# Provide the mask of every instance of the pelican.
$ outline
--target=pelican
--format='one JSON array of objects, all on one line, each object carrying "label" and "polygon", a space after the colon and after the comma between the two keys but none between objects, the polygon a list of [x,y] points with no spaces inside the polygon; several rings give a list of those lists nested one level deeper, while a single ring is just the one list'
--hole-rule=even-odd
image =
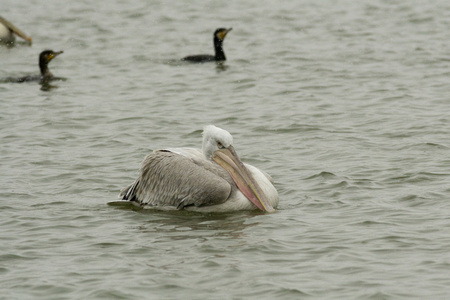
[{"label": "pelican", "polygon": [[171,148],[155,150],[145,158],[141,166],[140,175],[136,181],[122,190],[119,196],[122,200],[117,202],[131,202],[135,205],[146,208],[165,209],[182,209],[200,212],[222,212],[259,209],[268,212],[274,212],[279,202],[277,191],[274,186],[272,178],[266,173],[253,166],[243,163],[234,150],[232,135],[225,130],[212,125],[204,126],[202,149],[186,148]]},{"label": "pelican", "polygon": [[6,44],[12,45],[15,41],[15,35],[16,35],[26,40],[31,44],[33,40],[10,22],[4,18],[0,16],[0,42]]}]

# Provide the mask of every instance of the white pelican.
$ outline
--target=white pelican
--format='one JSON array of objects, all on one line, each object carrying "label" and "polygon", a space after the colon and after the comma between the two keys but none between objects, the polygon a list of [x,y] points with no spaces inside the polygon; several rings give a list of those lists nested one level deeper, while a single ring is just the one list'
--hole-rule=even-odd
[{"label": "white pelican", "polygon": [[22,38],[26,40],[31,44],[32,40],[31,37],[28,36],[10,22],[4,18],[0,16],[0,42],[6,44],[13,44],[15,41],[15,35],[17,35]]},{"label": "white pelican", "polygon": [[201,212],[220,212],[258,209],[269,212],[273,212],[279,201],[277,192],[269,175],[255,167],[241,162],[233,147],[233,139],[230,133],[213,125],[209,125],[204,128],[202,150],[190,148],[172,148],[156,150],[146,157],[142,163],[140,176],[135,182],[122,190],[119,196],[122,200],[110,203],[131,202],[139,207],[162,209],[182,209]]}]

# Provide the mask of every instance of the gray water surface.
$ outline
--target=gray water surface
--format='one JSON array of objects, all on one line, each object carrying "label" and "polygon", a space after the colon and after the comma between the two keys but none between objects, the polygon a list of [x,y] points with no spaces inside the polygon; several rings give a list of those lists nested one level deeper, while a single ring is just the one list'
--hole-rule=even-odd
[{"label": "gray water surface", "polygon": [[[450,83],[450,3],[446,1],[237,1],[189,2],[143,1],[21,1],[3,0],[1,14],[34,38],[32,47],[0,48],[0,78],[38,73],[37,56],[44,49],[65,50],[49,64],[54,74],[68,79],[44,88],[37,83],[0,83],[0,212],[0,299],[418,299],[446,299],[450,294],[450,158]],[[211,123],[232,133],[236,151],[243,160],[270,173],[281,196],[277,213],[248,212],[213,214],[138,211],[107,206],[106,202],[115,200],[121,188],[135,180],[143,157],[159,147],[200,147],[202,127]],[[223,44],[228,60],[222,65],[181,63],[176,60],[190,54],[213,54],[212,33],[217,27],[234,27]]]}]

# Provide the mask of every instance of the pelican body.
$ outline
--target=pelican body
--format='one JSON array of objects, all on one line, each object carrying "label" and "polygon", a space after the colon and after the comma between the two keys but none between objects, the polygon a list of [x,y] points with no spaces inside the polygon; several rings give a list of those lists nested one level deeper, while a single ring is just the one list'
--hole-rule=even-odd
[{"label": "pelican body", "polygon": [[32,39],[6,19],[0,16],[0,42],[4,44],[11,45],[13,45],[15,41],[15,35],[16,35],[28,41],[29,45],[30,44],[32,43]]},{"label": "pelican body", "polygon": [[221,212],[258,209],[269,212],[273,212],[278,204],[278,194],[269,175],[255,167],[244,163],[240,160],[234,149],[232,135],[226,131],[213,125],[209,125],[204,128],[202,150],[191,148],[172,148],[156,150],[146,157],[141,166],[140,175],[136,181],[122,190],[119,196],[123,201],[131,202],[135,205],[146,208],[165,209],[182,209],[201,212]]}]

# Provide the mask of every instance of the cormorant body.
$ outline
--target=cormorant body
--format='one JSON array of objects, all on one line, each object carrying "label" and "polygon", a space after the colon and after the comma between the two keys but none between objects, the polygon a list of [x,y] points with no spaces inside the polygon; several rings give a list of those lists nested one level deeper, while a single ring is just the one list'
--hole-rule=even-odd
[{"label": "cormorant body", "polygon": [[41,74],[42,75],[31,75],[18,78],[14,80],[7,80],[10,82],[16,82],[20,83],[23,82],[38,81],[42,83],[45,83],[50,81],[60,79],[56,77],[50,72],[50,71],[48,67],[49,62],[54,58],[60,54],[64,52],[62,51],[55,52],[52,50],[46,50],[42,52],[41,52],[39,56],[39,66]]},{"label": "cormorant body", "polygon": [[225,61],[226,59],[225,54],[223,48],[223,42],[228,32],[232,30],[232,28],[227,29],[223,28],[218,28],[214,33],[214,37],[213,41],[214,43],[215,55],[205,55],[207,54],[199,55],[195,55],[184,57],[182,60],[196,63],[211,62]]}]

